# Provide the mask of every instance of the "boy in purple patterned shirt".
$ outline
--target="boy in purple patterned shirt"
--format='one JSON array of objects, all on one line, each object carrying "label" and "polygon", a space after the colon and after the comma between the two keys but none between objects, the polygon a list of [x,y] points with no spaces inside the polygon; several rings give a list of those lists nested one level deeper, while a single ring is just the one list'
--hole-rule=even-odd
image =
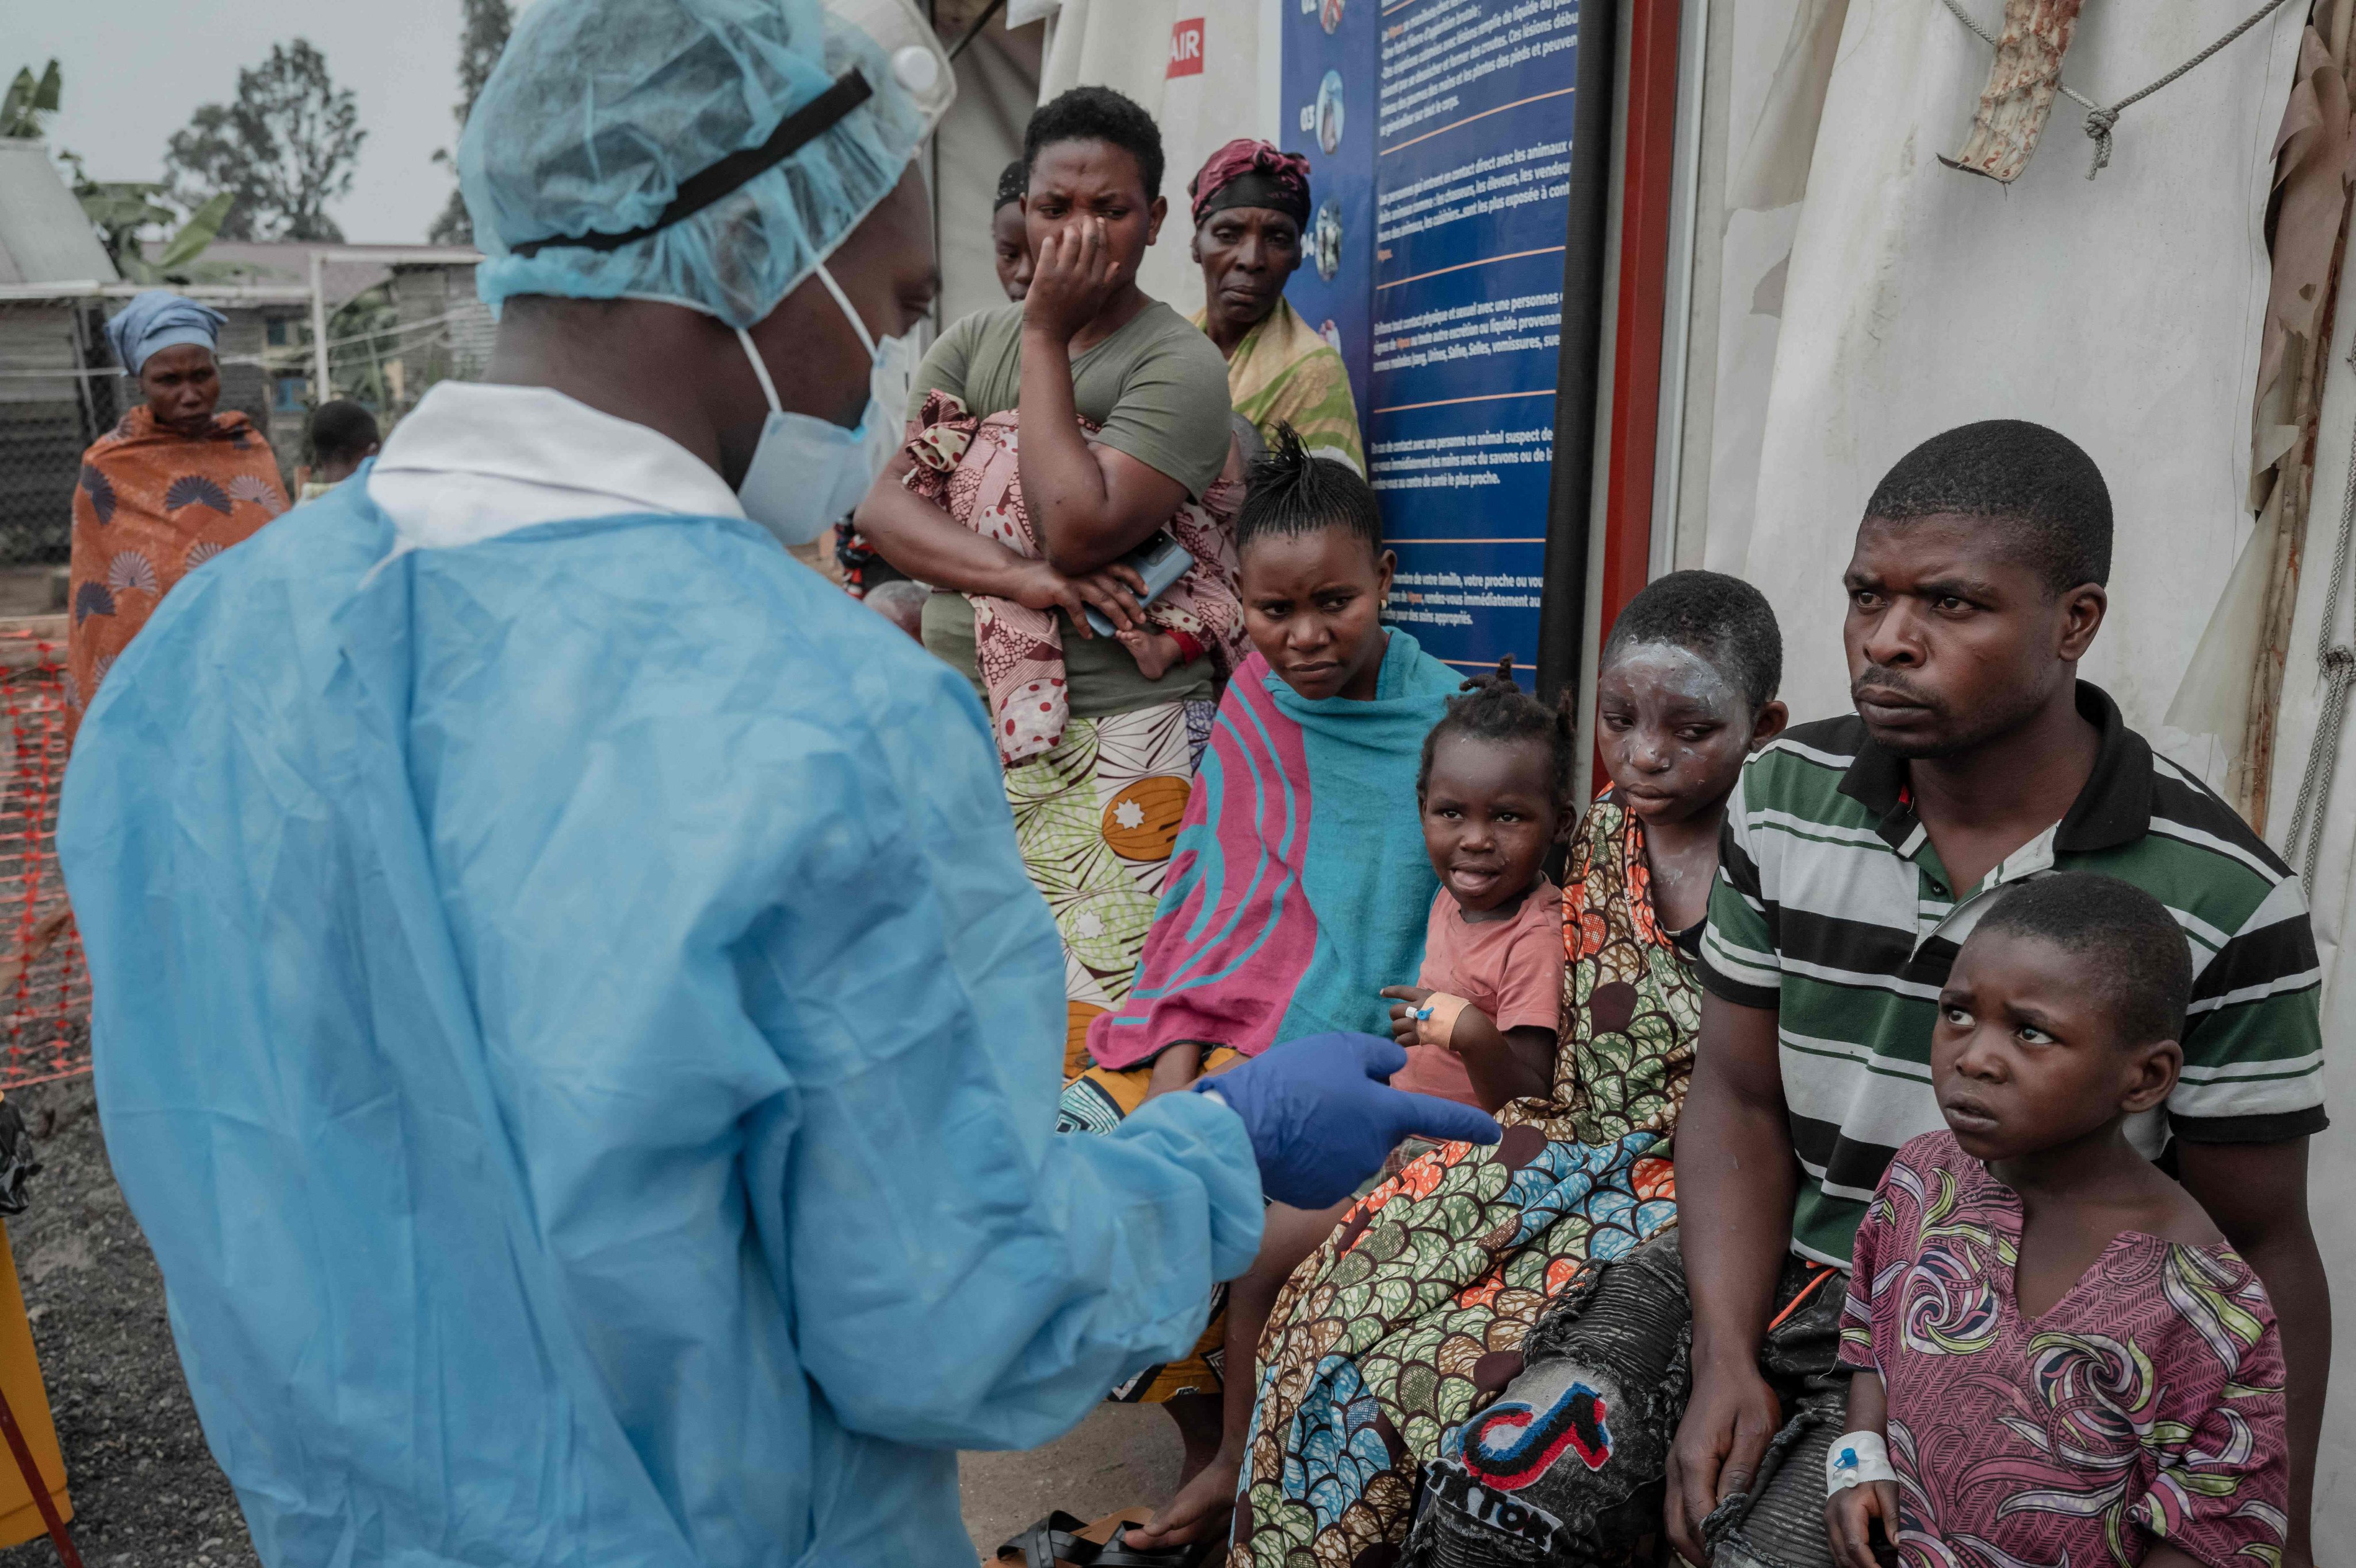
[{"label": "boy in purple patterned shirt", "polygon": [[2166,1101],[2178,1078],[2191,969],[2184,936],[2158,898],[2114,878],[2074,872],[2029,881],[2002,897],[1963,946],[1942,993],[1932,1058],[1933,1085],[1950,1131],[1922,1135],[1901,1148],[1858,1232],[1841,1357],[1853,1369],[1847,1427],[1828,1457],[1826,1522],[1836,1560],[1849,1568],[1896,1559],[1914,1568],[2014,1563],[2224,1565],[2277,1561],[2286,1532],[2286,1446],[2281,1355],[2273,1312],[2256,1276],[2186,1191],[2127,1144],[2122,1122]]}]

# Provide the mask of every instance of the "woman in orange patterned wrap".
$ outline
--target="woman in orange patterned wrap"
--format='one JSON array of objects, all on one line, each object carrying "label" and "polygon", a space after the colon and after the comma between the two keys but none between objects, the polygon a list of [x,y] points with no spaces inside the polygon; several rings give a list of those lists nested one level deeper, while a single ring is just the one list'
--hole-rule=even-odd
[{"label": "woman in orange patterned wrap", "polygon": [[143,292],[106,325],[119,363],[137,375],[145,400],[84,453],[74,498],[67,719],[70,737],[112,666],[161,600],[187,571],[249,536],[289,506],[272,449],[243,413],[216,411],[221,385],[216,352],[220,313],[164,290]]}]

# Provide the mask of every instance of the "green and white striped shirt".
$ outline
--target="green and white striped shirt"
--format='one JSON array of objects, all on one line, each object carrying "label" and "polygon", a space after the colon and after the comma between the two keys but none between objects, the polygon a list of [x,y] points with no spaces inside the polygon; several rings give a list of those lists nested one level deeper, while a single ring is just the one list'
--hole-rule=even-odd
[{"label": "green and white striped shirt", "polygon": [[2104,692],[2081,682],[2078,707],[2101,731],[2094,769],[2069,812],[1958,897],[1910,801],[1904,763],[1876,747],[1855,715],[1796,727],[1749,761],[1730,799],[1699,970],[1704,985],[1728,1002],[1777,1011],[1783,1082],[1802,1180],[1794,1220],[1794,1251],[1846,1268],[1857,1224],[1890,1156],[1912,1137],[1944,1127],[1931,1087],[1930,1049],[1937,997],[1961,944],[2003,885],[2062,869],[2099,872],[2143,887],[2165,904],[2188,934],[2195,972],[2180,1080],[2167,1106],[2129,1122],[2129,1137],[2155,1158],[2170,1134],[2186,1142],[2258,1143],[2307,1135],[2323,1128],[2318,955],[2297,879],[2231,809],[2194,778],[2153,753]]}]

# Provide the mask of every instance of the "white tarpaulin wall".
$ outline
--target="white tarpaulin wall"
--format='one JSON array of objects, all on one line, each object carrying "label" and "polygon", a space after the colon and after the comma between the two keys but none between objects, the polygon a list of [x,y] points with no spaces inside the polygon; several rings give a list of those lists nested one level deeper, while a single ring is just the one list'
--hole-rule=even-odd
[{"label": "white tarpaulin wall", "polygon": [[[2086,668],[2141,729],[2161,740],[2161,722],[2254,521],[2245,509],[2251,398],[2270,265],[2259,225],[2303,16],[2292,7],[2126,116],[2112,166],[2088,182],[2089,144],[2065,100],[2027,172],[2010,188],[1943,166],[1934,156],[1962,145],[1990,52],[1935,0],[1851,0],[1818,131],[1784,283],[1748,532],[1730,525],[1740,503],[1715,493],[1705,561],[1757,583],[1777,606],[1790,641],[1785,695],[1801,716],[1845,709],[1838,573],[1864,501],[1886,467],[1923,436],[1992,415],[2036,420],[2065,432],[2093,454],[2111,484],[2119,529],[2110,619]],[[2099,101],[2122,95],[2169,70],[2248,14],[2244,0],[2190,0],[2153,11],[2089,6],[2065,63],[2064,79]]]},{"label": "white tarpaulin wall", "polygon": [[[2237,713],[2192,734],[2167,723],[2180,693],[2246,689],[2248,661],[2186,677],[2254,525],[2247,506],[2252,401],[2271,267],[2261,226],[2306,6],[2295,4],[2121,118],[2113,163],[2090,183],[2082,111],[2059,102],[2033,163],[2009,188],[1938,164],[1963,144],[1990,54],[1937,0],[1757,0],[1712,16],[1714,81],[1697,222],[1716,320],[1697,328],[1687,428],[1708,432],[1707,492],[1680,496],[1674,554],[1757,582],[1775,604],[1789,643],[1785,694],[1802,718],[1846,710],[1838,581],[1864,502],[1883,470],[1918,440],[1961,422],[2003,415],[2045,422],[2082,443],[2105,471],[2118,520],[2110,618],[2086,670],[2161,748],[2219,784],[2240,736]],[[2356,1178],[2356,960],[2345,957],[2356,888],[2356,722],[2344,737],[2314,901],[2325,967],[2326,1095],[2339,1123],[2316,1141],[2310,1190],[2327,1270],[2336,1281],[2356,1280],[2356,1209],[2335,1200]],[[2342,360],[2356,328],[2356,300],[2343,288],[2268,822],[2277,841],[2289,822],[2318,706],[2315,647],[2356,414],[2356,376]],[[2096,101],[2112,102],[2170,70],[2248,15],[2248,0],[2191,0],[2160,8],[2087,7],[2066,60],[2063,80]],[[2317,1539],[2325,1550],[2356,1534],[2356,1294],[2342,1286],[2333,1391],[2317,1475]],[[1998,0],[1962,0],[1993,31]],[[2226,636],[2202,655],[2234,663]]]},{"label": "white tarpaulin wall", "polygon": [[[2309,1191],[2327,1273],[2333,1283],[2338,1319],[2331,1387],[2317,1473],[2317,1538],[2319,1561],[2329,1561],[2356,1537],[2356,1206],[2346,1200],[2356,1189],[2356,721],[2343,725],[2336,749],[2337,774],[2324,809],[2318,871],[2310,893],[2322,965],[2326,1096],[2336,1125],[2316,1142]],[[2356,437],[2356,377],[2347,360],[2356,342],[2356,268],[2343,271],[2317,440],[2316,478],[2306,552],[2284,681],[2279,742],[2268,813],[2278,846],[2295,811],[2323,696],[2316,649],[2327,620],[2336,645],[2351,642],[2351,593],[2343,585],[2337,603],[2327,603],[2334,541],[2347,500],[2351,440]]]},{"label": "white tarpaulin wall", "polygon": [[[1044,32],[1037,25],[1009,30],[1001,16],[976,36],[957,60],[958,96],[933,143],[935,209],[942,280],[938,319],[944,328],[968,314],[1006,303],[995,272],[990,229],[998,175],[1008,162],[1020,156],[1023,133],[1035,102]],[[958,37],[966,24],[961,16],[951,20]]]}]

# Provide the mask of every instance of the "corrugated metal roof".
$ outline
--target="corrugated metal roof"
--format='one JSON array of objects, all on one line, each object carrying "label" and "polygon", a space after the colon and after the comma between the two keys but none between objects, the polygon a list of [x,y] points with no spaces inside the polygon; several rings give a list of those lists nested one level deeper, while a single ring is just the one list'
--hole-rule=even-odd
[{"label": "corrugated metal roof", "polygon": [[[369,253],[386,247],[293,241],[216,241],[203,252],[206,262],[232,263],[243,270],[241,275],[259,285],[286,285],[308,288],[310,257],[315,251],[325,259],[322,280],[327,307],[332,311],[392,274],[387,259]],[[414,257],[414,264],[470,265],[478,259],[476,252],[464,247],[401,247]]]},{"label": "corrugated metal roof", "polygon": [[46,142],[26,138],[0,138],[0,284],[33,284],[80,280],[116,282],[119,276],[88,220],[49,159]]}]

